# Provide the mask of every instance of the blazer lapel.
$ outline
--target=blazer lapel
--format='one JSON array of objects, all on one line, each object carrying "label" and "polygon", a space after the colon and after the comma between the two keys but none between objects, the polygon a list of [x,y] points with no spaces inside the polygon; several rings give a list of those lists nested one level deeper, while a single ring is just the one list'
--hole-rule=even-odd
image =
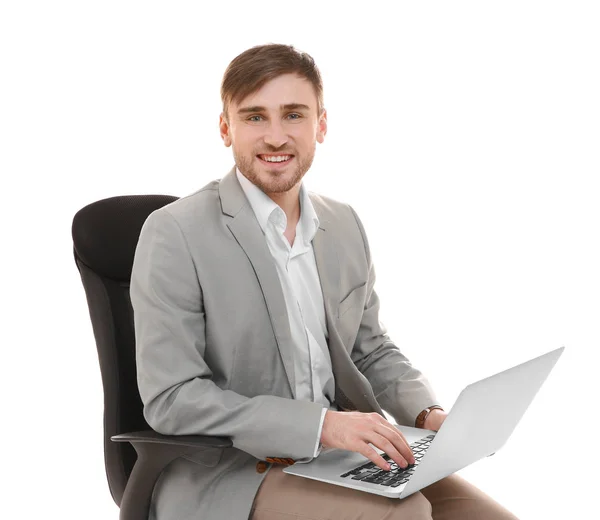
[{"label": "blazer lapel", "polygon": [[265,239],[261,228],[236,176],[235,166],[219,183],[219,192],[221,200],[222,211],[233,218],[226,224],[248,257],[254,269],[264,296],[282,361],[286,372],[292,396],[296,399],[293,351],[291,340],[291,333],[285,300],[275,264]]},{"label": "blazer lapel", "polygon": [[309,194],[319,220],[319,228],[313,239],[313,247],[323,295],[329,340],[329,349],[335,381],[335,402],[344,409],[354,409],[365,412],[377,411],[383,413],[374,398],[370,401],[363,390],[370,388],[370,384],[364,375],[358,371],[351,359],[338,332],[337,321],[339,302],[341,297],[340,278],[340,264],[338,254],[339,249],[335,234],[328,229],[330,224],[327,215],[327,209],[321,203],[318,195]]}]

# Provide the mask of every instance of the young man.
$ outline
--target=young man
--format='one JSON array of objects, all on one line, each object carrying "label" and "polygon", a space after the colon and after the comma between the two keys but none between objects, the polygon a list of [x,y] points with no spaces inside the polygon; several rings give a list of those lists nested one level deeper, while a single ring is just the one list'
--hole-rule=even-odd
[{"label": "young man", "polygon": [[281,462],[310,461],[325,446],[360,452],[383,469],[385,462],[368,443],[383,450],[402,467],[415,461],[403,435],[384,418],[384,408],[399,423],[436,430],[446,417],[427,380],[396,347],[378,319],[379,301],[374,289],[375,273],[363,224],[349,205],[307,191],[301,180],[312,164],[317,142],[323,143],[328,128],[320,74],[311,57],[285,45],[264,45],[247,50],[231,62],[222,80],[220,130],[224,145],[232,148],[236,166],[226,175],[194,193],[152,213],[144,224],[136,252],[130,288],[136,329],[138,381],[146,419],[156,431],[166,434],[224,436],[232,439],[232,449],[205,449],[189,457],[178,459],[165,470],[155,489],[151,517],[160,520],[268,520],[295,518],[355,518],[358,512],[370,519],[411,519],[450,518],[515,519],[513,515],[459,476],[453,475],[401,501],[283,474]]}]

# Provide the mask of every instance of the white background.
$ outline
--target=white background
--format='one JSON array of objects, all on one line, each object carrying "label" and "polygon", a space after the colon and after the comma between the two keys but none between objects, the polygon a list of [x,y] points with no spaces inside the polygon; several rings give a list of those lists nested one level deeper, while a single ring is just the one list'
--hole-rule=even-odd
[{"label": "white background", "polygon": [[352,204],[365,223],[377,271],[382,320],[396,344],[428,377],[448,410],[464,385],[565,344],[565,352],[505,448],[459,473],[523,519],[589,518],[597,515],[598,451],[598,349],[600,345],[600,156],[600,30],[597,2],[563,1],[333,3],[324,2],[245,2],[203,6],[200,2],[62,1],[48,2],[6,1],[0,9],[0,152],[2,188],[2,420],[3,485],[1,515],[7,518],[117,519],[118,511],[110,497],[104,473],[102,443],[102,386],[85,296],[72,256],[71,219],[78,209],[95,200],[120,194],[161,193],[183,196],[226,174],[233,164],[231,150],[223,146],[218,133],[220,80],[229,61],[250,46],[271,42],[290,43],[314,56],[324,79],[330,130],[305,180],[309,189]]}]

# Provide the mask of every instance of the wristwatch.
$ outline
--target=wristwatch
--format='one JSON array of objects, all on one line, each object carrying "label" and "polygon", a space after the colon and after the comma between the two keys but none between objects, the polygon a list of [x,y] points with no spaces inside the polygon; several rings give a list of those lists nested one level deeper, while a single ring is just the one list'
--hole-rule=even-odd
[{"label": "wristwatch", "polygon": [[443,411],[442,407],[438,405],[434,405],[427,408],[420,413],[417,417],[415,423],[415,427],[418,428],[424,428],[424,424],[426,419],[431,411],[434,409],[439,409]]}]

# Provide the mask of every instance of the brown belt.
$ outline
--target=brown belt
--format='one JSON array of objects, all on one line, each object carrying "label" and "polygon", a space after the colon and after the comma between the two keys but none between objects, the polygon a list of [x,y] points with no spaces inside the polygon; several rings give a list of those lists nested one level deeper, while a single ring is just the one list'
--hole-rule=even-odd
[{"label": "brown belt", "polygon": [[286,465],[291,465],[295,464],[295,460],[290,458],[267,457],[266,457],[266,462],[271,463],[276,463]]}]

